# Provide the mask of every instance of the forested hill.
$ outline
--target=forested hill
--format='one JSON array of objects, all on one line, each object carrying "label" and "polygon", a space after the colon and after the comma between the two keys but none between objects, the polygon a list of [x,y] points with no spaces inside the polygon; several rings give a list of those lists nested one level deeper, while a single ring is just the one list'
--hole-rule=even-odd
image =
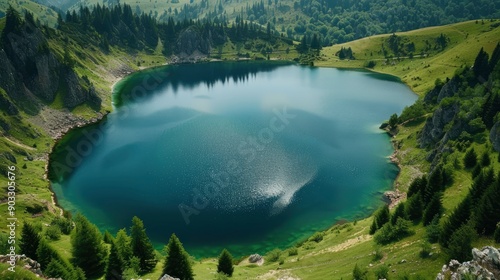
[{"label": "forested hill", "polygon": [[118,2],[131,5],[133,12],[150,14],[160,22],[166,22],[170,16],[178,20],[207,18],[213,20],[217,18],[233,21],[237,18],[266,27],[268,25],[273,32],[278,32],[298,41],[303,35],[311,36],[315,33],[319,35],[324,46],[348,41],[377,34],[405,31],[430,26],[442,25],[467,20],[476,19],[499,18],[500,0],[479,0],[475,1],[457,0],[356,0],[252,0],[248,1],[236,0],[183,0],[161,1],[137,0],[106,1],[96,0],[83,1],[73,0],[37,0],[50,6],[59,1],[63,7],[71,6],[70,10],[79,10],[81,5],[92,6],[98,4],[107,6]]}]

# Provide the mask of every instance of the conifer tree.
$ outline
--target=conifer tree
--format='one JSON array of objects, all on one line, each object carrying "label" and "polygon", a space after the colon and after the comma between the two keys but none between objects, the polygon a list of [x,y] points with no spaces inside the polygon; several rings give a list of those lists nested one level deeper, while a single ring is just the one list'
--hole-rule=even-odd
[{"label": "conifer tree", "polygon": [[22,253],[29,257],[33,259],[36,259],[37,255],[36,251],[40,242],[41,237],[37,229],[31,224],[27,222],[25,222],[21,232],[20,248]]},{"label": "conifer tree", "polygon": [[451,237],[456,230],[468,222],[471,216],[472,200],[470,196],[467,196],[455,209],[449,217],[447,221],[443,225],[442,230],[440,236],[440,242],[443,247],[448,247],[449,242]]},{"label": "conifer tree", "polygon": [[405,204],[403,203],[399,203],[396,208],[392,216],[391,217],[391,224],[394,225],[395,225],[398,219],[398,218],[407,219],[407,217],[405,209]]},{"label": "conifer tree", "polygon": [[488,53],[485,52],[483,48],[481,48],[481,49],[476,57],[473,67],[473,71],[475,75],[479,80],[482,83],[487,81],[490,71],[489,66],[489,57]]},{"label": "conifer tree", "polygon": [[436,215],[440,216],[443,212],[443,208],[441,200],[441,193],[436,193],[434,195],[424,211],[422,219],[424,226],[426,226],[430,224]]},{"label": "conifer tree", "polygon": [[132,220],[131,235],[131,247],[133,255],[139,258],[140,262],[140,266],[141,272],[148,272],[152,270],[156,266],[157,262],[155,253],[154,248],[149,238],[146,233],[143,222],[138,217],[134,216]]},{"label": "conifer tree", "polygon": [[471,149],[467,151],[464,157],[464,164],[465,168],[470,168],[474,167],[477,163],[477,155],[473,147]]},{"label": "conifer tree", "polygon": [[124,262],[124,268],[129,265],[129,262],[133,254],[132,252],[131,243],[131,239],[127,234],[125,229],[120,229],[116,235],[116,237],[114,240],[118,253],[120,257]]},{"label": "conifer tree", "polygon": [[125,266],[124,262],[119,253],[115,242],[111,240],[111,246],[106,269],[105,279],[108,280],[121,280],[122,278],[123,271]]},{"label": "conifer tree", "polygon": [[422,200],[420,192],[418,192],[409,198],[406,204],[406,211],[407,215],[410,220],[415,221],[419,220],[422,216],[423,209],[423,205]]},{"label": "conifer tree", "polygon": [[2,39],[5,40],[10,32],[15,32],[19,31],[22,21],[20,14],[10,5],[9,6],[6,12],[6,19],[4,28],[2,32]]},{"label": "conifer tree", "polygon": [[457,229],[452,235],[449,242],[448,249],[448,253],[451,259],[455,259],[461,262],[467,261],[472,259],[472,242],[476,236],[476,233],[472,227],[468,224],[464,224]]},{"label": "conifer tree", "polygon": [[496,228],[497,221],[500,221],[500,207],[497,206],[500,200],[500,173],[496,181],[487,188],[482,197],[479,203],[476,208],[475,215],[476,228],[479,233],[483,233],[489,235],[493,234]]},{"label": "conifer tree", "polygon": [[221,272],[225,274],[230,277],[232,276],[234,270],[233,263],[233,258],[231,254],[225,249],[224,249],[219,257],[218,261],[217,272],[219,273]]},{"label": "conifer tree", "polygon": [[57,251],[50,246],[46,240],[42,238],[38,246],[37,251],[37,255],[36,259],[39,264],[40,264],[42,271],[48,267],[49,263],[53,260],[59,261],[60,263],[64,263],[63,259],[62,258]]},{"label": "conifer tree", "polygon": [[193,280],[193,274],[189,257],[187,253],[184,249],[181,243],[174,233],[172,235],[166,247],[167,254],[165,262],[163,269],[163,274],[167,274],[173,277],[179,278],[182,280]]},{"label": "conifer tree", "polygon": [[83,215],[79,214],[75,218],[76,227],[71,237],[72,253],[72,260],[74,264],[82,269],[88,278],[97,278],[103,275],[105,271],[107,254],[107,250],[103,241],[102,240],[102,236],[97,227],[89,222]]}]

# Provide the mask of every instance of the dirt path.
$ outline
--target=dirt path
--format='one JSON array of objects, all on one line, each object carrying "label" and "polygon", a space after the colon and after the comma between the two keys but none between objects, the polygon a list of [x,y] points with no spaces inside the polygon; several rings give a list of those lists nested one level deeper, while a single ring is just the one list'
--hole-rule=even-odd
[{"label": "dirt path", "polygon": [[4,135],[2,135],[2,137],[9,142],[14,145],[24,149],[32,151],[36,151],[36,149],[34,148],[21,143],[16,140]]}]

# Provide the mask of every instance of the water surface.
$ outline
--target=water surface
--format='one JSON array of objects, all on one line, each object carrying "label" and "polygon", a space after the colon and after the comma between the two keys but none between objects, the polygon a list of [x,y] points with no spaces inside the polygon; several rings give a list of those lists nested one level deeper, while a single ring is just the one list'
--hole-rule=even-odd
[{"label": "water surface", "polygon": [[123,80],[116,88],[115,96],[116,108],[102,123],[74,131],[66,136],[56,147],[51,159],[51,176],[58,201],[66,210],[82,212],[101,228],[113,232],[130,225],[131,218],[136,215],[144,221],[149,236],[159,248],[168,241],[169,235],[175,231],[191,254],[200,257],[217,255],[224,246],[237,256],[254,253],[262,254],[274,248],[288,246],[316,231],[324,229],[340,220],[364,217],[381,204],[381,193],[390,188],[399,170],[386,159],[392,152],[388,136],[377,129],[380,123],[416,100],[416,96],[404,85],[387,76],[367,72],[252,62],[248,63],[217,63],[173,66],[137,73]]}]

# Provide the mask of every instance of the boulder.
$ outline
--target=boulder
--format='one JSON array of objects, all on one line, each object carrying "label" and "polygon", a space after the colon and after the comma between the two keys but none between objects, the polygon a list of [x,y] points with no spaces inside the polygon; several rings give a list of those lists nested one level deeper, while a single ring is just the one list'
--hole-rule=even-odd
[{"label": "boulder", "polygon": [[175,278],[170,276],[171,275],[166,274],[162,276],[159,280],[180,280],[179,278]]},{"label": "boulder", "polygon": [[261,256],[258,254],[252,254],[251,256],[250,254],[249,261],[251,263],[256,263],[262,260],[262,256]]}]

